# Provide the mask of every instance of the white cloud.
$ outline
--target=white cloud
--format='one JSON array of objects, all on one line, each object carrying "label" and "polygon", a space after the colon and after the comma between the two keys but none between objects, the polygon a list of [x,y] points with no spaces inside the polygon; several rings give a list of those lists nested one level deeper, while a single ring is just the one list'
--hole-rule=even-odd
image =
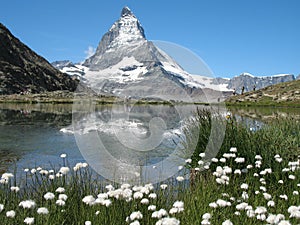
[{"label": "white cloud", "polygon": [[86,59],[92,56],[92,54],[93,56],[96,50],[94,47],[90,46],[89,46],[87,50],[84,51],[84,52],[86,55],[85,59],[86,57]]}]

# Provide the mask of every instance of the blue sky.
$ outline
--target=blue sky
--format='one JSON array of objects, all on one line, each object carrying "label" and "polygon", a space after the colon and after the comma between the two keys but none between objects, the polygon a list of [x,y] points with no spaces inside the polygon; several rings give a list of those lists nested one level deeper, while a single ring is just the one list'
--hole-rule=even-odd
[{"label": "blue sky", "polygon": [[175,0],[142,0],[130,0],[108,1],[91,0],[83,1],[57,0],[46,1],[28,0],[13,0],[11,1],[2,1],[0,11],[0,22],[9,28],[13,34],[35,51],[50,61],[69,59],[74,62],[82,61],[86,56],[86,52],[89,46],[96,48],[102,36],[119,17],[123,6],[128,5],[141,22],[145,30],[146,37],[150,40],[159,40],[173,42],[189,49],[201,57],[212,70],[216,76],[227,77],[235,76],[243,72],[247,72],[261,76],[284,73],[300,74],[300,0],[211,0],[187,0],[183,1]]}]

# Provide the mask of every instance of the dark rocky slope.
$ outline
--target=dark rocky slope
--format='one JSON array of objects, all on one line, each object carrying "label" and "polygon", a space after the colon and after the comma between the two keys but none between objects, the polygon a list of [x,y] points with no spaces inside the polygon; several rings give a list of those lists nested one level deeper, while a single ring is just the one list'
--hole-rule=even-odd
[{"label": "dark rocky slope", "polygon": [[31,93],[37,93],[49,91],[63,90],[74,91],[78,83],[78,81],[72,78],[56,69],[45,59],[37,54],[13,35],[4,25],[0,23],[0,94]]}]

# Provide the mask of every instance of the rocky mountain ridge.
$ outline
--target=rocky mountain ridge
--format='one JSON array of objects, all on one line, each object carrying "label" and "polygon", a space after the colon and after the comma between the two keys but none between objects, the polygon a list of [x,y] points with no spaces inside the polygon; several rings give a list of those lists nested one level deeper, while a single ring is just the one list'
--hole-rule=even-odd
[{"label": "rocky mountain ridge", "polygon": [[296,107],[296,106],[300,107],[300,80],[291,81],[269,86],[259,90],[247,92],[242,95],[238,95],[230,97],[226,100],[228,104],[235,103],[233,104],[252,105],[264,105],[292,106]]},{"label": "rocky mountain ridge", "polygon": [[[225,78],[219,77],[215,78],[207,77],[199,75],[191,75],[194,80],[199,83],[204,87],[218,90],[232,92],[235,88],[237,93],[241,93],[241,89],[244,85],[245,89],[245,92],[252,91],[255,85],[255,89],[258,90],[266,87],[272,85],[284,82],[287,82],[300,79],[300,74],[296,77],[292,74],[279,74],[267,76],[255,76],[251,74],[247,73],[241,73],[241,74],[232,78]],[[67,60],[62,61],[57,61],[52,63],[53,66],[70,75],[71,76],[76,76],[80,79],[84,79],[85,72],[88,68],[83,66],[80,64],[73,63]]]},{"label": "rocky mountain ridge", "polygon": [[45,59],[37,54],[13,35],[4,25],[0,23],[0,94],[30,93],[38,93],[48,91],[64,90],[73,91],[77,88],[78,81],[71,78],[68,75],[61,72],[55,68]]},{"label": "rocky mountain ridge", "polygon": [[122,98],[127,97],[138,99],[149,98],[153,99],[166,98],[163,100],[192,101],[196,101],[207,102],[220,100],[223,93],[219,90],[215,90],[204,87],[195,81],[190,74],[185,71],[168,55],[149,41],[146,38],[144,30],[139,21],[129,8],[125,7],[122,11],[120,17],[102,38],[94,55],[89,58],[82,64],[83,68],[87,68],[83,77],[86,84],[97,92],[111,94]]}]

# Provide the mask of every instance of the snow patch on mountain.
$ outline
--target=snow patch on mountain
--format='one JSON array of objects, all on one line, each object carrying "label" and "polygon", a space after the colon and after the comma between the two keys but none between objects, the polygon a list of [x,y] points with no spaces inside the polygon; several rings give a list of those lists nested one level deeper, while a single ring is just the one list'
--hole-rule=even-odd
[{"label": "snow patch on mountain", "polygon": [[133,57],[124,57],[122,61],[111,67],[107,68],[103,70],[95,71],[91,71],[89,69],[86,73],[85,77],[92,86],[93,86],[94,83],[97,83],[108,79],[114,81],[118,83],[122,83],[131,82],[143,79],[141,76],[147,73],[148,71],[144,64],[139,62]]},{"label": "snow patch on mountain", "polygon": [[224,91],[233,91],[233,89],[229,88],[228,89],[228,84],[224,83],[220,83],[216,82],[216,79],[212,77],[208,77],[199,75],[191,75],[194,80],[198,83],[203,85],[203,87],[208,88],[215,90]]}]

